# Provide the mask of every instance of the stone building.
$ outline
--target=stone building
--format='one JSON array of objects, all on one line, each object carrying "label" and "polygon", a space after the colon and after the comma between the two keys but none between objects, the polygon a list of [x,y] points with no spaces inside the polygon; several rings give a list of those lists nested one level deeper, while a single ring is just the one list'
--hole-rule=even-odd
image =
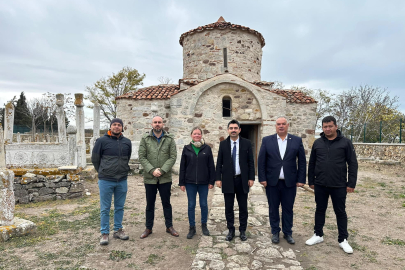
[{"label": "stone building", "polygon": [[183,146],[190,142],[190,132],[193,126],[198,126],[202,128],[206,143],[212,146],[215,157],[219,147],[219,142],[227,137],[227,123],[232,119],[237,119],[241,124],[241,136],[251,140],[256,159],[260,148],[261,139],[265,136],[275,133],[275,121],[280,116],[285,116],[290,122],[289,133],[302,137],[307,152],[314,139],[316,101],[299,91],[273,89],[273,82],[261,81],[262,47],[266,44],[263,36],[258,32],[250,28],[228,22],[221,17],[217,22],[196,28],[181,35],[179,43],[183,46],[183,77],[178,84],[150,86],[137,91],[128,93],[117,98],[117,116],[123,119],[125,135],[135,143],[133,157],[137,157],[137,146],[143,134],[150,131],[152,116],[159,115],[163,117],[165,124],[165,129],[175,136],[179,155],[174,170],[178,167]]}]

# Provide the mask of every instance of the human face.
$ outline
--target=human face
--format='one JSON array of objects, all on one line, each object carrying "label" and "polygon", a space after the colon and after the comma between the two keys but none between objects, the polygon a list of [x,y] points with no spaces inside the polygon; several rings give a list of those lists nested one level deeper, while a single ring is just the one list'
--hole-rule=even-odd
[{"label": "human face", "polygon": [[198,129],[196,129],[192,132],[191,137],[194,142],[198,142],[201,141],[202,135],[200,130]]},{"label": "human face", "polygon": [[238,126],[237,124],[230,124],[228,128],[228,133],[232,139],[233,138],[235,139],[240,135],[238,134],[242,131],[241,130]]},{"label": "human face", "polygon": [[337,135],[337,129],[338,129],[337,125],[335,125],[333,121],[330,122],[322,123],[322,129],[324,133],[327,138],[335,138]]},{"label": "human face", "polygon": [[156,133],[160,133],[162,131],[163,127],[164,126],[163,121],[161,117],[156,116],[156,117],[153,118],[152,123],[152,127],[154,132]]},{"label": "human face", "polygon": [[276,133],[280,136],[286,136],[288,132],[288,130],[289,124],[288,124],[286,119],[284,118],[278,118],[276,121]]},{"label": "human face", "polygon": [[111,132],[114,136],[116,136],[120,135],[120,132],[121,134],[123,128],[121,124],[117,122],[116,122],[112,124],[110,128]]}]

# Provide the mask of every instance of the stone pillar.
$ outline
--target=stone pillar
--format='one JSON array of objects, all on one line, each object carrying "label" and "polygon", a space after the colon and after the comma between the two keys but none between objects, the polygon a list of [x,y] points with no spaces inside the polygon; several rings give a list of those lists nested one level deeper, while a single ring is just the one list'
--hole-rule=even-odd
[{"label": "stone pillar", "polygon": [[13,137],[14,116],[14,113],[15,109],[13,104],[11,103],[13,102],[8,102],[5,107],[4,124],[5,124],[4,131],[4,135],[5,143],[9,143],[8,144],[12,143]]},{"label": "stone pillar", "polygon": [[17,134],[17,143],[21,143],[21,136],[19,132]]},{"label": "stone pillar", "polygon": [[77,166],[82,168],[86,167],[86,159],[85,132],[85,126],[84,111],[83,94],[79,93],[76,93],[75,96],[76,116],[76,125],[77,129],[76,140],[78,151],[78,162]]},{"label": "stone pillar", "polygon": [[5,152],[3,134],[2,128],[0,128],[0,226],[8,226],[13,225],[15,204],[15,200],[13,188],[14,182],[14,171],[6,169],[5,156]]},{"label": "stone pillar", "polygon": [[76,135],[77,131],[75,126],[68,126],[67,131],[68,137],[68,141],[69,163],[70,166],[77,166],[77,157],[76,152],[77,154]]},{"label": "stone pillar", "polygon": [[96,102],[95,104],[94,102],[93,113],[93,136],[90,140],[90,154],[92,154],[92,152],[95,142],[100,136],[100,105]]},{"label": "stone pillar", "polygon": [[56,103],[57,107],[56,110],[56,114],[58,126],[58,132],[59,142],[64,144],[67,142],[66,135],[66,130],[65,115],[63,107],[64,103],[64,95],[59,93],[59,94],[56,95]]}]

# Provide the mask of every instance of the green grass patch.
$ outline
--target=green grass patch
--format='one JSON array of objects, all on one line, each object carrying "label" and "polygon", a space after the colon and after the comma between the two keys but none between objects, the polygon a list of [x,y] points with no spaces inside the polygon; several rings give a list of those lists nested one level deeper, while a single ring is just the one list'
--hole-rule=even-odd
[{"label": "green grass patch", "polygon": [[118,261],[124,260],[125,259],[133,257],[131,253],[127,253],[124,251],[122,251],[112,250],[109,255],[109,260]]},{"label": "green grass patch", "polygon": [[386,183],[382,182],[377,183],[382,187],[386,187]]},{"label": "green grass patch", "polygon": [[405,246],[405,241],[404,241],[400,239],[393,239],[389,237],[385,237],[381,242],[384,244],[388,245],[392,245]]},{"label": "green grass patch", "polygon": [[160,256],[155,254],[151,254],[147,257],[149,258],[144,262],[151,265],[155,265],[156,264],[164,259],[164,256]]}]

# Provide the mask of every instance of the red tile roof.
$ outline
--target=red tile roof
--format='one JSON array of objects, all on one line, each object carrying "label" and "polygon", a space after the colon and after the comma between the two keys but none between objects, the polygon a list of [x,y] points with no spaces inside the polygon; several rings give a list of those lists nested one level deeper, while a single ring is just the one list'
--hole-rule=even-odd
[{"label": "red tile roof", "polygon": [[179,92],[179,85],[171,84],[165,84],[167,85],[162,85],[152,86],[144,88],[142,88],[135,92],[130,92],[120,96],[115,99],[122,99],[126,98],[131,99],[139,99],[137,100],[147,99],[151,100],[152,99],[170,99],[171,96]]},{"label": "red tile roof", "polygon": [[285,101],[288,103],[316,103],[317,101],[311,97],[306,95],[301,91],[297,90],[285,90],[275,89],[273,90],[267,90],[269,91],[276,94],[284,97],[288,100]]},{"label": "red tile roof", "polygon": [[[120,96],[115,99],[135,99],[139,100],[146,99],[150,100],[155,99],[162,99],[160,100],[170,99],[170,97],[180,92],[180,88],[179,85],[170,84],[166,85],[161,85],[153,86],[142,88],[135,92],[130,92],[126,94]],[[278,89],[270,90],[263,88],[262,89],[284,97],[285,97],[287,103],[317,103],[312,97],[305,95],[302,91],[294,90],[282,90]],[[195,85],[200,82],[197,80],[184,80],[180,79],[179,81],[190,85]]]},{"label": "red tile roof", "polygon": [[230,23],[225,21],[221,15],[217,22],[213,23],[193,29],[187,32],[183,33],[180,37],[179,43],[183,46],[183,41],[186,36],[191,35],[197,32],[201,32],[207,30],[219,29],[223,30],[228,28],[233,30],[238,29],[249,32],[257,36],[258,36],[259,39],[261,43],[262,47],[265,46],[265,41],[261,33],[248,27]]}]

